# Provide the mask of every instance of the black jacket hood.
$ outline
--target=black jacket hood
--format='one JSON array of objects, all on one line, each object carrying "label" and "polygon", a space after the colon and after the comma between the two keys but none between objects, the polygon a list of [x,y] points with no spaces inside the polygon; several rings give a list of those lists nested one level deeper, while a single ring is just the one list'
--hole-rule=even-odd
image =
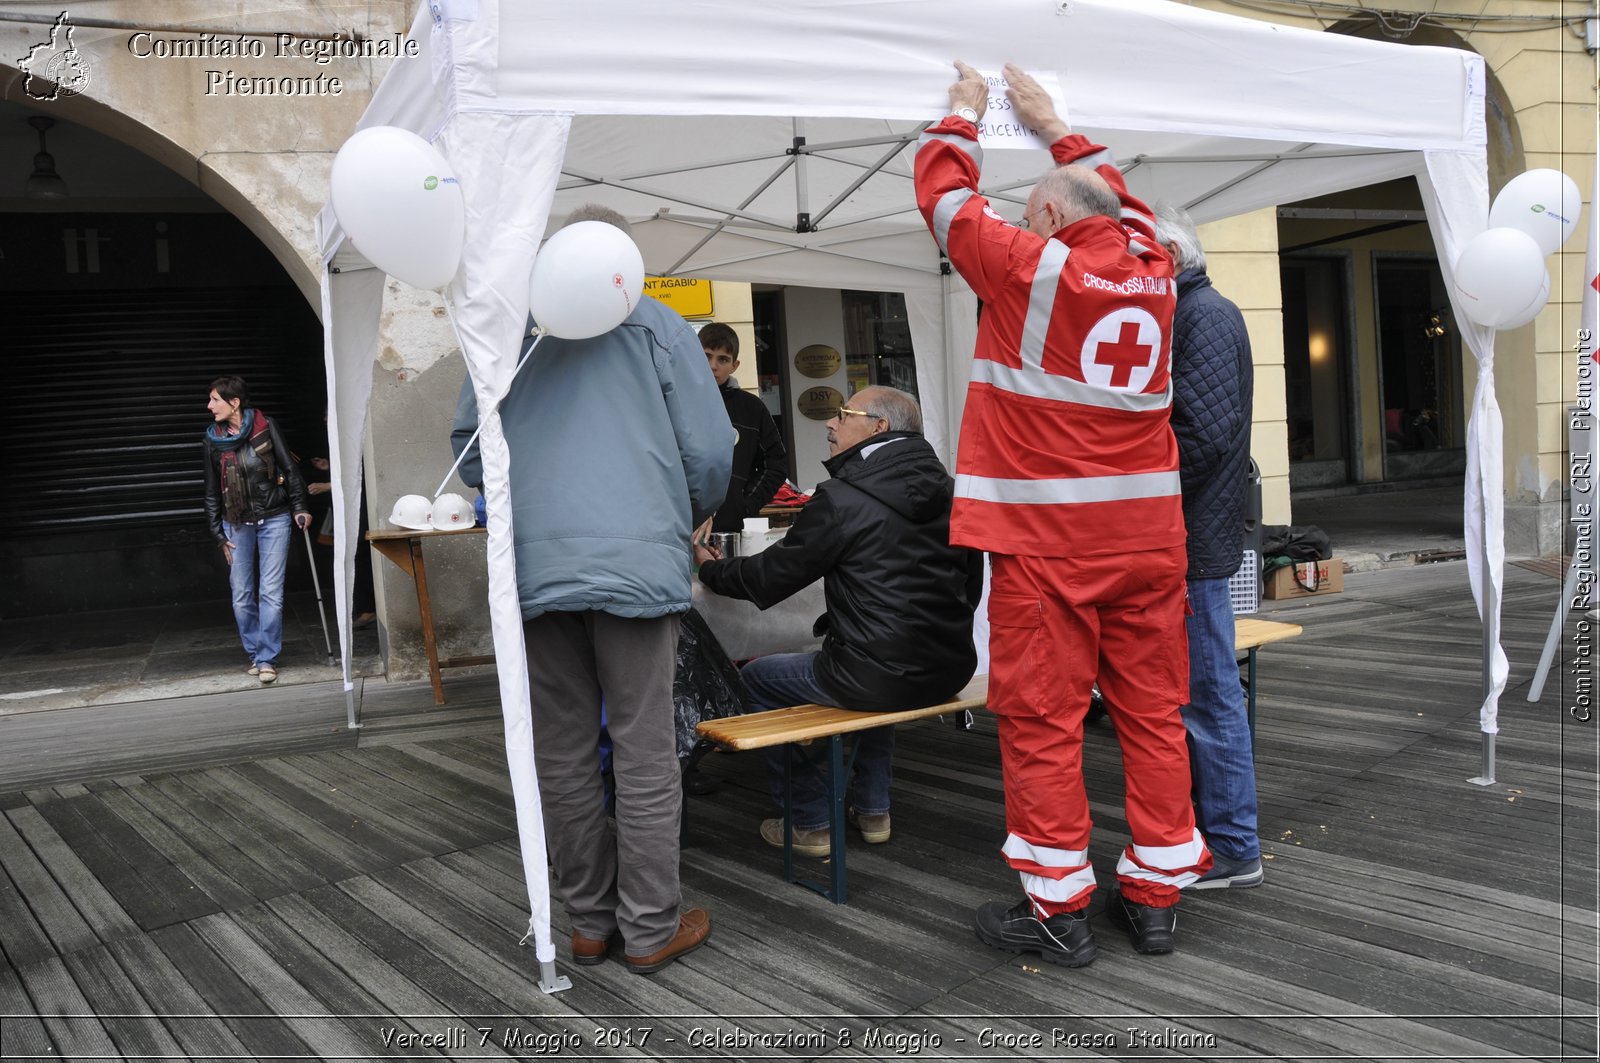
[{"label": "black jacket hood", "polygon": [[915,522],[932,520],[950,507],[951,478],[929,443],[920,433],[897,431],[875,435],[822,463],[831,476],[866,493],[902,517]]}]

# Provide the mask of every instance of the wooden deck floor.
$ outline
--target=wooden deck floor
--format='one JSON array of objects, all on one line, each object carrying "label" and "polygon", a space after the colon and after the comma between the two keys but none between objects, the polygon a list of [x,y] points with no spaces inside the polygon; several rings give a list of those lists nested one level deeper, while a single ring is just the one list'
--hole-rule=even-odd
[{"label": "wooden deck floor", "polygon": [[[1513,687],[1503,702],[1497,784],[1478,788],[1478,631],[1460,564],[1350,576],[1343,595],[1278,614],[1307,627],[1301,639],[1262,650],[1259,755],[1265,887],[1185,897],[1177,954],[1143,958],[1096,915],[1100,959],[1075,972],[993,952],[973,939],[970,913],[979,902],[1015,895],[1015,878],[998,859],[1004,814],[992,720],[967,733],[930,721],[903,728],[896,764],[893,842],[850,847],[850,905],[839,908],[778,878],[780,856],[754,834],[765,811],[759,757],[716,754],[706,765],[727,780],[718,794],[693,799],[682,873],[687,900],[711,909],[715,931],[706,947],[655,977],[566,963],[564,917],[556,913],[556,941],[570,992],[542,995],[531,948],[519,946],[526,904],[492,683],[449,679],[451,704],[434,708],[427,686],[366,686],[360,739],[343,728],[343,695],[327,687],[29,714],[0,721],[0,1058],[534,1058],[813,1058],[1594,1059],[1596,1040],[1596,724],[1573,721],[1555,682],[1537,706],[1522,700],[1560,584],[1534,572],[1507,570],[1506,614]],[[1106,877],[1126,836],[1113,734],[1100,724],[1086,744],[1097,831],[1091,855]]]}]

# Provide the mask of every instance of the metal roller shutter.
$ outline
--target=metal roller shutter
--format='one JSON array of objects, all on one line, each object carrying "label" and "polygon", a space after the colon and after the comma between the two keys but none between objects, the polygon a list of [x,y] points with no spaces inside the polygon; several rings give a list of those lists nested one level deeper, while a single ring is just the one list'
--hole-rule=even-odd
[{"label": "metal roller shutter", "polygon": [[239,373],[250,386],[250,403],[276,417],[290,446],[303,454],[326,451],[322,418],[325,390],[320,331],[297,291],[288,287],[40,292],[0,295],[7,331],[3,355],[4,387],[0,389],[0,539],[15,540],[45,534],[204,523],[200,438],[210,419],[204,406],[210,381],[223,373]]}]

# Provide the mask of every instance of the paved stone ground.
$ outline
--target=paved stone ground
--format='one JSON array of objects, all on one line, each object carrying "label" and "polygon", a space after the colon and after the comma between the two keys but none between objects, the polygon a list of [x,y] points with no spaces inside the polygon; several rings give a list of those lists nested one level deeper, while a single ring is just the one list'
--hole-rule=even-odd
[{"label": "paved stone ground", "polygon": [[1463,486],[1458,485],[1356,494],[1297,495],[1292,506],[1295,525],[1316,525],[1328,533],[1336,556],[1345,562],[1348,571],[1356,572],[1415,564],[1418,559],[1453,559],[1464,556]]},{"label": "paved stone ground", "polygon": [[[247,691],[262,685],[246,673],[247,664],[228,601],[221,601],[48,617],[32,617],[0,622],[0,716],[51,709],[138,702],[195,695]],[[315,596],[290,594],[287,599],[283,655],[279,659],[278,687],[340,680],[337,634],[329,602],[328,621],[335,663],[330,665]],[[376,625],[354,632],[353,672],[358,676],[383,675]]]}]

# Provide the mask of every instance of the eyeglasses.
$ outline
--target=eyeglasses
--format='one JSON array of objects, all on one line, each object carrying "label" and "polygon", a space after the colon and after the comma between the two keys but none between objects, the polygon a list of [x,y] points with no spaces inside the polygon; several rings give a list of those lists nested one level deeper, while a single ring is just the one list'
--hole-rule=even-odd
[{"label": "eyeglasses", "polygon": [[835,417],[842,420],[849,416],[869,417],[877,419],[878,415],[865,411],[853,409],[847,406],[841,406],[836,411]]},{"label": "eyeglasses", "polygon": [[1024,213],[1020,222],[1020,227],[1031,232],[1035,231],[1031,223],[1031,219],[1043,215],[1050,205],[1047,204],[1035,211]]}]

